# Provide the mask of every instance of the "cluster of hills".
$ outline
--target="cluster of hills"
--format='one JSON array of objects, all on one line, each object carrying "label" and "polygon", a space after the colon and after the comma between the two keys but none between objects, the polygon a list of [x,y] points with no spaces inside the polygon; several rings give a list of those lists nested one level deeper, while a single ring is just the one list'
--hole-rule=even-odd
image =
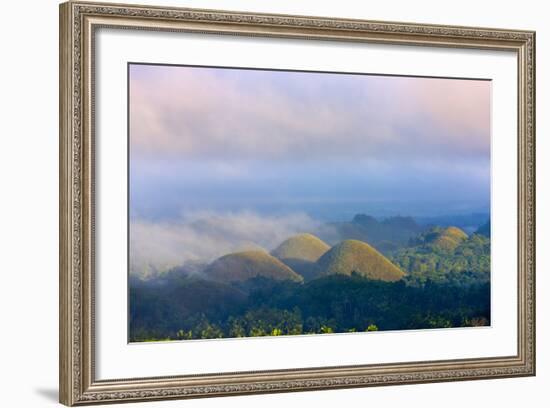
[{"label": "cluster of hills", "polygon": [[[200,255],[194,257],[194,252],[199,252],[200,244],[195,245],[195,248],[181,248],[185,256],[178,255],[178,248],[174,247],[169,250],[174,253],[173,258],[187,258],[178,266],[156,268],[152,266],[154,273],[146,274],[135,268],[130,271],[130,280],[162,280],[172,276],[202,275],[206,267],[212,278],[218,281],[224,281],[221,275],[227,269],[229,277],[239,273],[242,280],[254,276],[254,270],[259,268],[265,272],[261,274],[276,279],[282,278],[298,281],[302,278],[307,281],[323,274],[319,267],[327,268],[326,262],[318,263],[319,258],[334,247],[341,244],[345,260],[348,253],[373,253],[372,249],[395,263],[392,258],[399,251],[424,244],[430,244],[453,250],[469,236],[476,234],[490,238],[490,223],[487,219],[488,215],[474,214],[467,216],[452,216],[420,219],[407,216],[394,216],[383,219],[364,214],[357,214],[349,221],[326,223],[305,233],[290,237],[273,250],[273,240],[258,246],[250,237],[243,241],[231,241],[231,229],[228,230],[230,244],[225,244],[220,247],[228,247],[254,248],[254,251],[245,251],[241,253],[230,253],[219,259],[212,266],[206,258],[204,252],[217,253],[215,249],[203,251]],[[344,243],[346,241],[359,241],[367,244],[372,248],[367,248],[357,244]],[[437,221],[442,223],[435,225],[425,222]],[[455,220],[458,225],[448,225]],[[368,257],[380,258],[376,254]]]},{"label": "cluster of hills", "polygon": [[[335,274],[350,275],[354,273],[369,279],[391,282],[401,280],[406,273],[378,250],[366,242],[355,239],[346,239],[331,247],[321,239],[309,233],[304,233],[288,238],[270,253],[262,250],[251,250],[227,254],[217,259],[206,267],[203,272],[205,277],[215,281],[227,283],[243,282],[253,278],[260,277],[281,281],[286,280],[301,282]],[[409,239],[409,245],[417,246],[422,245],[446,251],[453,251],[462,243],[468,239],[468,235],[456,226],[445,228],[434,228]]]},{"label": "cluster of hills", "polygon": [[[371,217],[358,215],[347,227],[339,230],[343,239],[333,241],[308,233],[297,234],[286,239],[270,252],[260,249],[229,253],[207,264],[199,263],[176,268],[161,277],[146,281],[130,280],[130,341],[211,338],[359,331],[375,329],[390,330],[487,325],[490,319],[490,223],[481,224],[469,235],[456,226],[421,227],[408,217],[379,221]],[[381,251],[380,246],[387,238],[393,245],[392,250]]]},{"label": "cluster of hills", "polygon": [[[410,269],[408,260],[412,257],[423,261],[428,253],[431,258],[442,251],[446,256],[469,243],[470,238],[463,230],[455,226],[439,227],[420,226],[412,217],[393,217],[382,220],[363,214],[357,214],[351,222],[333,223],[333,234],[325,240],[310,233],[302,233],[288,238],[270,252],[262,249],[258,249],[229,253],[208,264],[194,264],[192,268],[184,266],[172,270],[166,276],[193,276],[212,281],[230,285],[259,277],[277,281],[288,281],[300,283],[335,274],[348,275],[354,273],[369,279],[391,282],[397,281],[419,269],[427,269],[422,265]],[[471,236],[490,237],[490,225],[488,220],[478,228]]]},{"label": "cluster of hills", "polygon": [[403,277],[404,273],[381,253],[365,242],[354,240],[345,240],[332,247],[310,233],[304,233],[292,237],[286,240],[270,253],[260,250],[245,251],[228,254],[219,258],[206,267],[203,275],[209,279],[226,283],[242,282],[253,278],[260,277],[276,280],[288,280],[296,282],[300,282],[334,274],[350,275],[356,273],[367,278],[388,281],[397,281]]}]

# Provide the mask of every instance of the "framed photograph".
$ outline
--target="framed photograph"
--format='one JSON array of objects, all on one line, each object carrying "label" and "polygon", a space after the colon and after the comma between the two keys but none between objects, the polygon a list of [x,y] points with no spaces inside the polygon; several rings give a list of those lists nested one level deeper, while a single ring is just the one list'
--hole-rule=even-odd
[{"label": "framed photograph", "polygon": [[60,5],[60,401],[67,405],[183,398],[525,376],[535,375],[535,32],[525,31],[144,6],[70,2]]}]

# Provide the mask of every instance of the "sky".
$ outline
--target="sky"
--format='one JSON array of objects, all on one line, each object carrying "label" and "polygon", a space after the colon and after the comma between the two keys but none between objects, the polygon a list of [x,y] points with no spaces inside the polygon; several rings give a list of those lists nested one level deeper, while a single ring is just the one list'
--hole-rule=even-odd
[{"label": "sky", "polygon": [[130,176],[132,214],[139,217],[157,217],[189,211],[248,209],[268,213],[300,210],[322,218],[342,218],[347,208],[358,209],[363,205],[377,211],[403,213],[406,209],[418,213],[446,213],[476,211],[488,207],[490,197],[490,81],[383,76],[131,64],[130,69]]},{"label": "sky", "polygon": [[[320,222],[349,220],[358,212],[379,216],[403,215],[422,216],[469,213],[490,210],[491,81],[482,80],[447,79],[350,74],[130,64],[129,72],[130,217],[134,225],[147,225],[154,229],[160,224],[173,227],[174,220],[186,225],[218,217],[220,225],[230,221],[233,229],[259,218],[284,225],[289,217],[298,217],[310,225]],[[245,221],[239,223],[234,217],[240,214]],[[247,242],[255,241],[245,232]]]}]

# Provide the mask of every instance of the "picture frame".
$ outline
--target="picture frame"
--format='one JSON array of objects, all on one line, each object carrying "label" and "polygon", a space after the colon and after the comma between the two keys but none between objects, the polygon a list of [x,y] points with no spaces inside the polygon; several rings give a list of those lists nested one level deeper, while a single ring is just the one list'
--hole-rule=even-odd
[{"label": "picture frame", "polygon": [[[345,388],[355,387],[530,376],[535,374],[535,32],[527,31],[389,22],[162,7],[71,1],[60,5],[60,293],[59,305],[60,402],[68,406],[100,403],[127,402]],[[203,35],[229,35],[237,39],[244,38],[298,40],[307,42],[322,41],[344,44],[373,44],[391,47],[413,46],[438,48],[457,52],[461,50],[511,52],[517,62],[517,81],[514,85],[517,92],[517,144],[517,255],[517,267],[513,270],[517,281],[517,352],[510,355],[368,364],[339,365],[247,371],[229,370],[222,372],[156,376],[134,376],[104,379],[97,377],[96,310],[98,296],[96,237],[97,214],[96,195],[102,180],[97,178],[96,63],[97,31],[104,28],[126,32],[138,31],[143,35],[150,33],[199,33]]]}]

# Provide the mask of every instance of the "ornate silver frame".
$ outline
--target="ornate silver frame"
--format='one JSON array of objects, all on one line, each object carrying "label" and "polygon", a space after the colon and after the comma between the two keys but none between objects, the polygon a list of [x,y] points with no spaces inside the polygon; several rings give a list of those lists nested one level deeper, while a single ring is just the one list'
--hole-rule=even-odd
[{"label": "ornate silver frame", "polygon": [[[526,31],[354,20],[283,15],[256,14],[222,11],[76,2],[60,4],[60,380],[60,402],[67,405],[136,401],[355,387],[524,376],[535,375],[535,32]],[[155,30],[344,41],[358,41],[406,45],[421,45],[514,51],[517,55],[518,71],[518,284],[518,347],[516,355],[487,358],[372,365],[343,366],[241,373],[103,380],[96,380],[94,366],[94,193],[93,50],[95,29],[109,27]]]}]

